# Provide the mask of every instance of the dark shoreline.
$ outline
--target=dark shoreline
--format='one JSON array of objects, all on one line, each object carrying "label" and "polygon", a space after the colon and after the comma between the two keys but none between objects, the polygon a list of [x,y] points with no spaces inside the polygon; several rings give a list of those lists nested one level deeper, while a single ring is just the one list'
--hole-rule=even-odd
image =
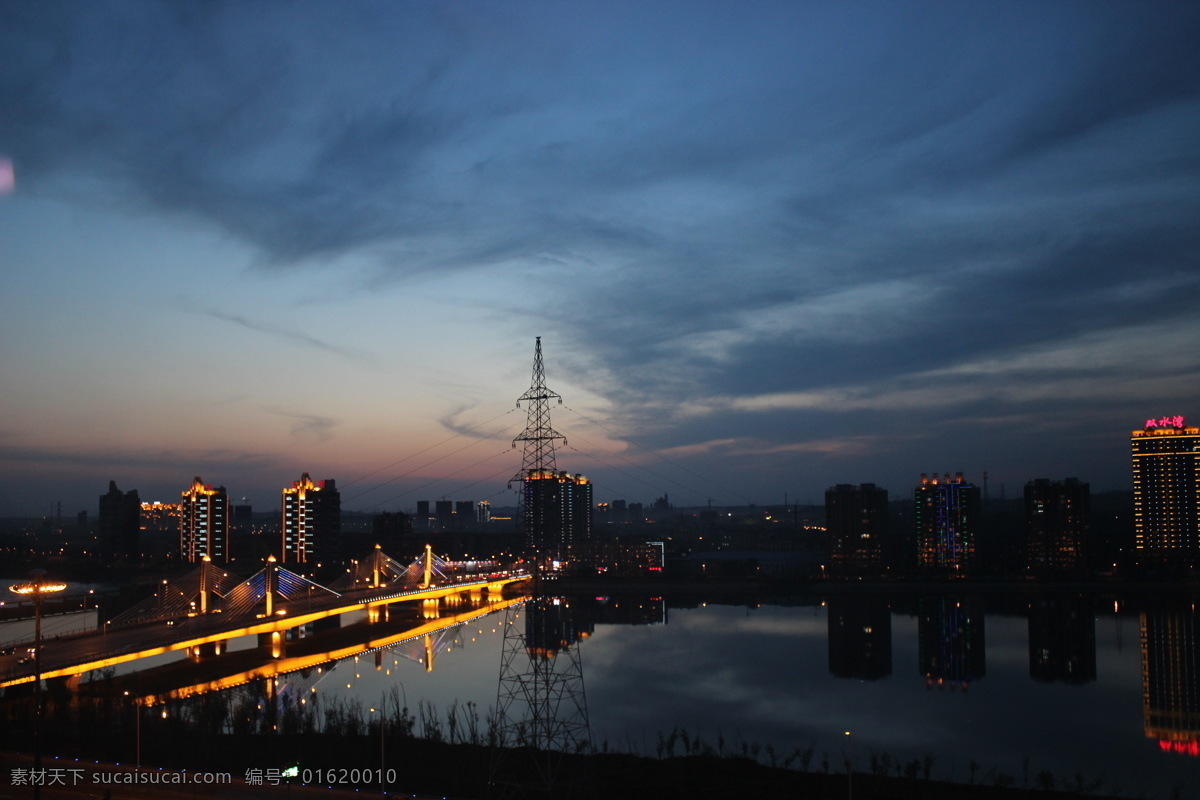
[{"label": "dark shoreline", "polygon": [[701,579],[565,577],[546,584],[546,594],[565,593],[710,594],[715,596],[756,594],[765,597],[809,597],[834,594],[873,593],[909,594],[1031,594],[1077,593],[1096,594],[1165,594],[1200,595],[1200,582],[1137,580],[1073,580],[1051,581],[1016,579],[972,579],[938,580],[918,579],[872,580],[833,579],[787,582],[766,581],[749,578],[705,578]]},{"label": "dark shoreline", "polygon": [[[816,772],[768,766],[740,756],[692,755],[657,758],[616,753],[600,753],[586,756],[537,752],[519,749],[495,751],[485,746],[405,738],[388,744],[385,766],[402,778],[387,789],[394,796],[432,795],[450,800],[480,800],[503,797],[574,798],[585,800],[700,800],[751,797],[767,800],[838,800],[847,796],[852,781],[853,796],[865,800],[1015,800],[1026,797],[1047,800],[1078,800],[1116,795],[1056,790],[1042,778],[1039,787],[1017,787],[1013,776],[982,776],[976,783],[958,783],[896,775],[883,776],[863,771]],[[231,773],[239,783],[248,769],[294,765],[303,770],[342,771],[380,769],[378,736],[317,734],[198,735],[187,736],[187,750],[174,747],[173,736],[143,744],[143,768]],[[261,797],[264,788],[248,785],[240,790],[223,786],[220,797]],[[10,750],[0,753],[0,769],[27,762],[28,754]],[[44,767],[51,768],[77,756],[60,752],[44,755]],[[552,788],[528,779],[546,772],[550,761],[550,773],[561,777]],[[101,748],[82,746],[77,753],[78,758],[109,760],[94,751]],[[378,793],[379,789],[363,786],[360,791]],[[489,792],[489,781],[495,779],[497,784]]]}]

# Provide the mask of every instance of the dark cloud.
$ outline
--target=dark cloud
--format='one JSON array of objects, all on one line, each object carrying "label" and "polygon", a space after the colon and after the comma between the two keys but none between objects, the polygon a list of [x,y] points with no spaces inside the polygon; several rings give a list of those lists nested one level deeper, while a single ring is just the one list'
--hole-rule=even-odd
[{"label": "dark cloud", "polygon": [[[984,414],[980,381],[992,392],[992,416],[1045,414],[1049,402],[1014,399],[967,368],[983,362],[1014,362],[1076,342],[1082,361],[1090,338],[1152,320],[1184,330],[1196,324],[1199,237],[1200,12],[1191,4],[1160,2],[908,6],[768,4],[735,16],[724,3],[575,8],[404,4],[110,3],[101,8],[11,2],[0,9],[0,152],[12,155],[25,185],[47,192],[67,172],[85,170],[132,209],[170,212],[215,227],[256,248],[265,266],[338,268],[341,257],[366,254],[377,271],[346,277],[368,292],[407,278],[501,270],[538,287],[507,300],[511,313],[551,321],[567,340],[564,372],[615,404],[626,429],[668,448],[734,439],[748,453],[787,443],[832,457],[830,396],[859,409],[870,398],[937,388],[964,420]],[[1005,380],[1028,387],[1115,372],[1118,365],[1089,362],[1077,372],[1004,371]],[[342,355],[354,354],[315,337],[223,312],[205,312],[237,325]],[[815,407],[746,412],[735,401],[803,392],[825,394]],[[304,418],[303,431],[327,432],[329,420]],[[442,421],[449,431],[468,432],[453,413]],[[950,412],[943,400],[921,422]]]},{"label": "dark cloud", "polygon": [[279,409],[266,409],[268,413],[294,420],[290,432],[295,436],[302,439],[319,443],[327,441],[333,436],[333,429],[339,424],[337,420],[328,416],[290,412]]}]

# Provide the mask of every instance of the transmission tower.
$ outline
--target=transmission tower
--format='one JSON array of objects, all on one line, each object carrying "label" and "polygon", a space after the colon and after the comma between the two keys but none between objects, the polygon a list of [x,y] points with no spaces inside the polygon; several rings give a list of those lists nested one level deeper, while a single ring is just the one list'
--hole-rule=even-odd
[{"label": "transmission tower", "polygon": [[489,787],[490,798],[537,798],[586,797],[588,783],[580,765],[568,766],[569,756],[584,753],[591,745],[579,645],[569,601],[545,594],[543,546],[547,494],[530,488],[556,476],[555,447],[558,440],[567,441],[550,424],[550,400],[562,401],[561,396],[546,387],[540,337],[536,341],[531,387],[516,401],[527,403],[527,426],[512,442],[523,442],[522,467],[510,482],[518,482],[521,489],[520,507],[533,576],[532,598],[522,606],[511,606],[506,612],[497,701],[497,727]]},{"label": "transmission tower", "polygon": [[556,543],[547,540],[556,537],[561,531],[550,531],[547,527],[548,506],[551,499],[544,496],[548,486],[553,491],[557,473],[555,454],[556,441],[566,444],[566,438],[554,430],[550,421],[550,400],[562,401],[561,396],[546,387],[540,337],[536,341],[531,387],[516,401],[518,409],[524,401],[527,409],[527,423],[525,428],[511,443],[515,449],[519,441],[523,443],[522,466],[509,483],[517,482],[519,487],[519,507],[525,538],[526,555],[531,563],[536,582],[540,582],[547,567],[548,558],[559,557],[555,554],[549,554],[547,548]]},{"label": "transmission tower", "polygon": [[517,401],[517,408],[523,402],[527,402],[527,423],[525,429],[513,441],[513,448],[519,441],[524,443],[521,470],[509,481],[523,481],[529,475],[544,471],[556,472],[555,451],[555,441],[560,440],[566,445],[566,438],[555,431],[550,424],[549,402],[552,398],[562,404],[561,396],[546,387],[540,336],[536,340],[531,386]]}]

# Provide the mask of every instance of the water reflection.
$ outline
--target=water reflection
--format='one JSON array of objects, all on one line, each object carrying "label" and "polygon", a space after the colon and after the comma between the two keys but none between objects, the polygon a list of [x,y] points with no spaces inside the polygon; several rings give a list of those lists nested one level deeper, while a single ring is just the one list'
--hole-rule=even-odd
[{"label": "water reflection", "polygon": [[827,603],[829,672],[834,677],[863,680],[879,680],[892,674],[892,631],[890,606],[885,596],[874,594],[857,596],[832,596]]},{"label": "water reflection", "polygon": [[1095,621],[1092,600],[1085,596],[1055,596],[1036,599],[1030,603],[1028,624],[1030,677],[1037,681],[1058,682],[1073,685],[1081,685],[1095,681],[1097,676],[1096,656]]},{"label": "water reflection", "polygon": [[1146,737],[1157,741],[1161,750],[1200,757],[1200,623],[1195,604],[1182,608],[1157,605],[1140,613],[1140,627],[1144,728]]},{"label": "water reflection", "polygon": [[279,632],[251,636],[226,651],[221,642],[188,650],[186,660],[133,668],[118,675],[104,670],[88,673],[80,684],[84,689],[98,680],[108,689],[137,697],[146,706],[225,690],[242,685],[267,681],[277,686],[331,673],[338,663],[370,657],[379,671],[393,655],[422,665],[426,671],[433,671],[436,655],[455,643],[464,625],[520,602],[520,599],[493,602],[428,618],[427,611],[335,616]]},{"label": "water reflection", "polygon": [[[1104,599],[1078,594],[1008,597],[958,594],[842,594],[794,600],[792,606],[702,602],[692,598],[596,596],[552,599],[531,611],[518,600],[510,627],[485,607],[445,608],[432,620],[418,607],[390,618],[344,620],[341,626],[292,632],[275,658],[271,644],[250,636],[219,655],[205,652],[121,674],[94,673],[77,682],[49,682],[50,720],[67,720],[92,700],[136,695],[167,709],[170,717],[210,733],[322,730],[337,731],[368,718],[367,708],[395,707],[396,728],[433,729],[470,708],[475,716],[455,724],[485,736],[497,698],[499,654],[509,627],[520,634],[520,658],[547,660],[583,650],[588,670],[587,700],[594,742],[654,756],[656,735],[684,727],[693,738],[729,752],[773,743],[776,753],[802,752],[840,765],[845,731],[852,729],[861,754],[889,754],[893,764],[934,756],[933,777],[964,780],[969,762],[1021,786],[1025,769],[1105,781],[1106,791],[1166,798],[1174,785],[1200,786],[1200,721],[1200,620],[1191,602]],[[20,731],[20,705],[29,706],[29,686],[4,691],[7,730]],[[1135,622],[1140,634],[1140,649],[1128,647]],[[913,680],[914,663],[925,681]]]},{"label": "water reflection", "polygon": [[940,595],[920,598],[918,611],[919,669],[925,678],[927,687],[959,689],[966,691],[972,682],[984,677],[986,669],[984,619],[982,601],[975,596]]}]

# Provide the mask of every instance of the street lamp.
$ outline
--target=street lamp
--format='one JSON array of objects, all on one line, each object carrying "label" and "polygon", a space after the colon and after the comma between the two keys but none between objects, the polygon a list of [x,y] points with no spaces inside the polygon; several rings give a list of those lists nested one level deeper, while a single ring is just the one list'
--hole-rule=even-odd
[{"label": "street lamp", "polygon": [[853,796],[852,790],[853,768],[853,756],[851,731],[847,730],[844,733],[847,738],[848,756],[847,769],[848,767],[848,800],[852,800]]},{"label": "street lamp", "polygon": [[[379,721],[380,747],[380,789],[381,795],[386,795],[386,782],[385,730],[386,714],[386,700],[381,694],[379,712],[380,716]],[[371,707],[370,711],[374,713],[376,709]]]},{"label": "street lamp", "polygon": [[36,777],[34,784],[34,800],[40,799],[41,763],[40,732],[43,711],[41,681],[41,627],[42,599],[45,594],[62,591],[66,588],[66,583],[47,581],[45,570],[36,569],[30,572],[30,581],[10,586],[10,591],[21,596],[32,595],[35,608],[34,675],[34,684],[35,706],[33,733],[34,769]]}]

